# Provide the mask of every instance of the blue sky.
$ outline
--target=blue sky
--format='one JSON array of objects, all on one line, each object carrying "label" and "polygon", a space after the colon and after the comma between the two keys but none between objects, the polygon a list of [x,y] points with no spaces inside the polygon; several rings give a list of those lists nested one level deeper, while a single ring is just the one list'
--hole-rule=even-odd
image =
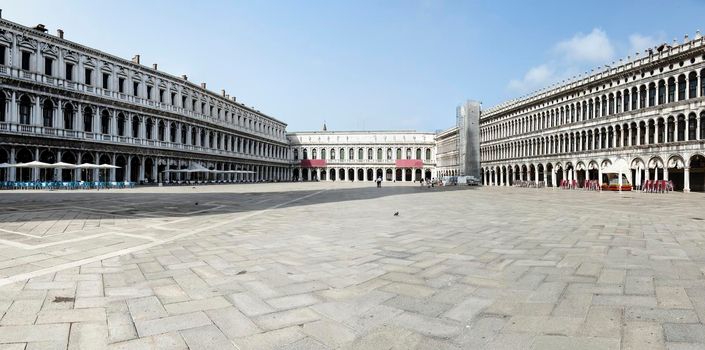
[{"label": "blue sky", "polygon": [[366,0],[346,1],[45,1],[23,0],[0,4],[4,18],[26,25],[45,24],[53,34],[57,28],[64,28],[66,38],[127,59],[140,53],[144,65],[159,64],[160,69],[177,76],[187,74],[194,83],[206,82],[212,91],[224,89],[240,101],[288,123],[288,131],[318,130],[325,119],[330,130],[414,129],[428,131],[450,127],[455,121],[455,106],[467,98],[481,101],[485,108],[627,56],[664,41],[682,40],[685,33],[692,37],[701,24],[705,6],[704,1],[678,1],[671,3],[647,0],[571,2],[567,1],[371,1]]}]

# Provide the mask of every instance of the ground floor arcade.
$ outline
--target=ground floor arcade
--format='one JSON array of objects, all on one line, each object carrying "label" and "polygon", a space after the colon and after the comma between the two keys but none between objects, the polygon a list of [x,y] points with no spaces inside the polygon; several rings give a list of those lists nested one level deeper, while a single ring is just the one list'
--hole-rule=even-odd
[{"label": "ground floor arcade", "polygon": [[315,168],[298,167],[293,169],[292,179],[296,181],[373,181],[381,177],[383,181],[388,181],[411,182],[432,178],[432,172],[430,168],[354,168],[337,167]]},{"label": "ground floor arcade", "polygon": [[[0,181],[102,181],[147,183],[177,181],[243,181],[247,182],[264,181],[288,181],[291,177],[291,168],[285,164],[269,164],[243,160],[224,160],[202,159],[188,155],[180,156],[131,153],[115,151],[101,151],[48,147],[38,147],[7,145],[0,145],[0,163],[16,164],[37,161],[53,164],[59,162],[74,164],[108,164],[120,167],[116,169],[50,169],[28,168],[0,168]],[[187,169],[194,163],[210,170],[229,171],[250,171],[254,173],[213,173],[209,172],[193,173],[169,172],[164,170]]]},{"label": "ground floor arcade", "polygon": [[496,162],[482,164],[482,178],[483,184],[491,186],[510,186],[519,181],[535,182],[538,186],[541,182],[545,187],[558,187],[562,180],[575,181],[579,188],[584,187],[586,180],[597,180],[601,183],[605,183],[605,176],[602,171],[619,160],[629,164],[625,176],[635,189],[640,189],[648,180],[667,180],[672,182],[675,190],[687,192],[705,192],[705,152],[697,151],[688,152],[662,152],[635,154],[609,155],[600,156],[551,159],[540,159],[502,163]]}]

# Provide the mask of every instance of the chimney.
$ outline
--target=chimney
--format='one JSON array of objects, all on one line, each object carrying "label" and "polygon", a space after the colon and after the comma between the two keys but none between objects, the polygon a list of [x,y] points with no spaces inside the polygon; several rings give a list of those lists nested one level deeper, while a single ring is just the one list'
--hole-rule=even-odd
[{"label": "chimney", "polygon": [[236,96],[232,96],[231,99],[234,103],[235,102],[238,100],[236,100]]},{"label": "chimney", "polygon": [[188,81],[188,79],[187,75],[182,75],[182,79]]},{"label": "chimney", "polygon": [[2,9],[0,9],[0,18],[2,18]]},{"label": "chimney", "polygon": [[153,69],[156,70],[158,69],[158,64],[156,63],[153,64]]},{"label": "chimney", "polygon": [[132,62],[138,64],[140,64],[140,55],[139,54],[135,55],[132,59]]},{"label": "chimney", "polygon": [[225,89],[222,89],[221,92],[223,97],[227,96],[226,95],[226,93]]},{"label": "chimney", "polygon": [[206,83],[204,82],[201,83],[201,88],[206,89]]},{"label": "chimney", "polygon": [[64,31],[61,29],[57,29],[57,36],[62,39],[64,38]]}]

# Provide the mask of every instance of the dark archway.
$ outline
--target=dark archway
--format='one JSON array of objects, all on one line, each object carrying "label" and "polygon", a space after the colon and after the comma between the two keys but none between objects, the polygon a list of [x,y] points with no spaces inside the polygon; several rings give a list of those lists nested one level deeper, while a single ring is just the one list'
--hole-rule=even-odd
[{"label": "dark archway", "polygon": [[689,182],[690,186],[690,190],[696,192],[705,192],[705,157],[701,155],[694,155],[689,159],[690,168],[689,172],[690,172]]},{"label": "dark archway", "polygon": [[136,182],[140,179],[139,178],[141,163],[140,158],[136,156],[133,156],[130,161],[130,177],[128,181]]},{"label": "dark archway", "polygon": [[[83,181],[93,181],[93,172],[96,170],[90,169],[81,169],[80,172],[80,180]],[[94,158],[92,154],[90,153],[84,153],[81,159],[81,163],[95,164]]]},{"label": "dark archway", "polygon": [[116,156],[115,165],[119,167],[120,168],[115,169],[115,181],[120,182],[128,181],[130,180],[125,177],[126,173],[127,162],[125,157],[121,154]]},{"label": "dark archway", "polygon": [[[75,177],[76,173],[76,169],[61,169],[61,181],[76,181]],[[61,155],[61,161],[65,163],[73,164],[77,164],[76,155],[72,152],[68,151],[64,151]]]},{"label": "dark archway", "polygon": [[[46,163],[52,164],[57,162],[56,156],[54,152],[50,150],[45,150],[40,152],[39,161]],[[39,181],[53,181],[55,178],[54,174],[55,170],[51,168],[39,168]]]}]

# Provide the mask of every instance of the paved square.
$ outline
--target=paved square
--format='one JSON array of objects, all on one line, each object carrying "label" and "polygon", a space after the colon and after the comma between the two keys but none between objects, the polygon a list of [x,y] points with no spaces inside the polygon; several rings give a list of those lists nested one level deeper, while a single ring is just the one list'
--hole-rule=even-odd
[{"label": "paved square", "polygon": [[160,188],[90,192],[1,192],[0,201],[0,347],[12,349],[414,349],[705,349],[705,210],[705,196],[698,194],[599,193],[542,189],[488,188],[437,188],[339,183],[306,183]]}]

